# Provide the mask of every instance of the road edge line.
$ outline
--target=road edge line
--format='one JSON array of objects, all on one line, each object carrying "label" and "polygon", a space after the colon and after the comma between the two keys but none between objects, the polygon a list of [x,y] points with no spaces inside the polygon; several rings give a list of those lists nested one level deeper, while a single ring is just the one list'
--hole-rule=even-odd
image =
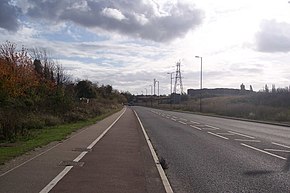
[{"label": "road edge line", "polygon": [[173,191],[168,179],[162,167],[161,166],[157,155],[149,138],[141,121],[136,111],[134,110],[133,110],[136,116],[141,127],[145,138],[148,146],[150,150],[152,156],[155,162],[155,165],[158,171],[161,178],[161,180],[165,189],[166,193],[173,193]]},{"label": "road edge line", "polygon": [[[47,193],[54,188],[59,181],[74,167],[72,166],[66,166],[59,174],[44,187],[39,193]],[[104,136],[113,126],[122,116],[126,111],[127,109],[126,107],[124,110],[110,126],[96,139],[86,148],[91,149],[92,149],[97,142],[104,137]],[[73,160],[73,161],[77,162],[81,160],[88,152],[86,151],[82,152]]]}]

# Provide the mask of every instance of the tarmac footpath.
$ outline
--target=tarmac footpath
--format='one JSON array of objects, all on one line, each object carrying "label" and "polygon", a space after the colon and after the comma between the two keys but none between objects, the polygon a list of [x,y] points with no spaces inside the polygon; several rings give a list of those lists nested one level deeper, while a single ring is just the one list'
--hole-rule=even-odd
[{"label": "tarmac footpath", "polygon": [[133,111],[128,108],[124,114],[108,132],[81,161],[85,164],[81,167],[75,167],[53,188],[51,192],[89,192],[112,193],[147,193],[152,192],[161,193],[165,191],[158,172],[147,145],[140,126]]},{"label": "tarmac footpath", "polygon": [[0,171],[0,192],[6,193],[15,192],[39,192],[43,193],[52,192],[59,192],[63,193],[67,192],[102,193],[161,193],[166,192],[147,143],[137,118],[133,111],[129,108],[124,108],[122,112],[117,113],[96,124],[84,129],[80,131],[63,142],[55,144],[51,147],[47,147],[37,152],[32,153],[31,158],[25,160],[17,166],[7,171]]}]

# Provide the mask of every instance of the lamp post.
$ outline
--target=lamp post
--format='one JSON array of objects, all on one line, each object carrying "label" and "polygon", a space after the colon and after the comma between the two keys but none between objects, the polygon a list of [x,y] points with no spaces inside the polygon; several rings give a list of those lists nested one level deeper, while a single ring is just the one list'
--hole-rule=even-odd
[{"label": "lamp post", "polygon": [[201,65],[200,78],[200,112],[202,112],[202,57],[200,56],[195,56],[195,58],[200,58]]},{"label": "lamp post", "polygon": [[171,84],[170,95],[172,94],[172,78],[173,80],[172,75],[174,72],[171,72],[166,74],[170,74],[170,82]]},{"label": "lamp post", "polygon": [[151,87],[151,95],[152,97],[152,92],[153,88],[152,90],[152,85],[148,85]]}]

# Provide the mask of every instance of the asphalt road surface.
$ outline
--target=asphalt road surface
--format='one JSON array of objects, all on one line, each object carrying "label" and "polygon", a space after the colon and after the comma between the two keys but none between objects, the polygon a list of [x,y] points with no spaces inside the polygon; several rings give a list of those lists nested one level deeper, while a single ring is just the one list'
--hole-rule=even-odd
[{"label": "asphalt road surface", "polygon": [[174,192],[179,193],[187,193],[191,192],[198,193],[239,193],[243,192],[248,193],[281,193],[290,192],[290,177],[289,164],[287,158],[290,151],[290,128],[257,123],[212,117],[183,113],[160,110],[142,107],[133,107],[138,114],[159,156],[164,158],[169,164],[169,168],[166,172]]}]

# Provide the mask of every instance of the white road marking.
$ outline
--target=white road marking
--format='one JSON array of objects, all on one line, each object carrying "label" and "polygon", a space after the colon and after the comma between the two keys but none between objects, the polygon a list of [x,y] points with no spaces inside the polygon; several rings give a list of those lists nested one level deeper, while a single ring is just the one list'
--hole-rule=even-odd
[{"label": "white road marking", "polygon": [[274,149],[263,149],[266,151],[270,151],[279,152],[283,152],[290,153],[290,150],[286,150]]},{"label": "white road marking", "polygon": [[180,120],[187,121],[187,119],[181,118],[180,119]]},{"label": "white road marking", "polygon": [[269,152],[259,149],[249,145],[242,143],[241,144],[241,145],[252,149],[266,154],[276,157],[280,159],[286,160],[287,159],[283,157]]},{"label": "white road marking", "polygon": [[247,139],[234,139],[235,141],[248,142],[257,142],[257,143],[262,141],[259,140],[253,140],[249,139],[251,140]]},{"label": "white road marking", "polygon": [[168,119],[171,117],[169,116],[165,117]]},{"label": "white road marking", "polygon": [[[66,166],[62,172],[61,172],[46,186],[39,192],[41,193],[48,193],[63,177],[74,167],[72,166]],[[92,149],[95,144],[110,130],[113,126],[121,117],[126,111],[126,108],[111,125],[96,139],[86,148],[88,149]],[[78,162],[81,158],[82,159],[87,152],[88,151],[85,151],[83,152],[72,161],[74,161]]]},{"label": "white road marking", "polygon": [[48,193],[65,175],[74,167],[72,166],[66,166],[63,171],[56,176],[46,187],[42,189],[39,193]]},{"label": "white road marking", "polygon": [[229,139],[225,137],[211,132],[206,132],[208,133],[215,136],[228,140]]},{"label": "white road marking", "polygon": [[176,119],[179,117],[173,116],[172,117]]},{"label": "white road marking", "polygon": [[230,133],[218,133],[216,134],[223,135],[228,135],[231,136],[236,134]]},{"label": "white road marking", "polygon": [[193,125],[190,125],[190,127],[200,130],[202,130],[202,129]]},{"label": "white road marking", "polygon": [[79,156],[73,160],[73,161],[77,162],[81,160],[88,152],[89,151],[84,151],[80,154],[79,155]]},{"label": "white road marking", "polygon": [[281,144],[274,142],[272,142],[272,144],[277,145],[282,147],[289,148],[290,150],[290,147],[286,145]]},{"label": "white road marking", "polygon": [[167,114],[166,115],[170,117],[172,115]]},{"label": "white road marking", "polygon": [[187,125],[187,123],[181,121],[177,121],[182,124]]},{"label": "white road marking", "polygon": [[173,193],[173,191],[169,182],[161,165],[156,153],[150,140],[140,119],[135,110],[134,112],[138,120],[141,127],[146,140],[148,145],[151,152],[151,154],[155,162],[155,166],[156,166],[161,178],[163,184],[165,189],[166,193]]},{"label": "white road marking", "polygon": [[209,125],[204,125],[207,127],[213,128],[215,130],[221,129],[220,128]]},{"label": "white road marking", "polygon": [[176,119],[172,118],[171,119],[171,120],[176,121]]},{"label": "white road marking", "polygon": [[201,124],[199,122],[191,121],[189,122],[196,124]]},{"label": "white road marking", "polygon": [[228,131],[228,132],[238,135],[252,139],[254,139],[256,138],[248,135],[247,135],[235,132],[231,131]]}]

